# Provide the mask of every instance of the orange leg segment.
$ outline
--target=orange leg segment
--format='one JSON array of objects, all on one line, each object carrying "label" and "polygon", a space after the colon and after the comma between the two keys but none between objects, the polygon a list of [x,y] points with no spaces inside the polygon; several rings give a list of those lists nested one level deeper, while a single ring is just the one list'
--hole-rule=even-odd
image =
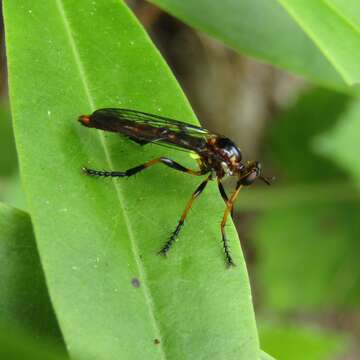
[{"label": "orange leg segment", "polygon": [[233,207],[233,205],[239,193],[243,186],[244,185],[237,185],[229,200],[227,201],[226,205],[227,205],[225,210],[221,224],[221,229],[223,245],[226,261],[229,266],[234,266],[235,264],[232,258],[230,253],[230,249],[227,236],[226,235],[225,230],[225,226],[229,215],[232,211]]},{"label": "orange leg segment", "polygon": [[173,233],[171,235],[169,239],[162,248],[159,252],[160,255],[166,255],[176,240],[177,237],[180,231],[184,224],[187,215],[193,204],[193,203],[198,196],[202,193],[211,177],[212,176],[208,176],[208,178],[202,182],[194,192],[191,197],[186,206],[179,221],[177,226]]}]

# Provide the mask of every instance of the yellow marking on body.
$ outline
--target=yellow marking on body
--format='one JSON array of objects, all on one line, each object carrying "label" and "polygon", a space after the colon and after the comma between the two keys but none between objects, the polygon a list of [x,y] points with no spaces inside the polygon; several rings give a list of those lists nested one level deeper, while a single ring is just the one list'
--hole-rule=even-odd
[{"label": "yellow marking on body", "polygon": [[233,155],[230,159],[231,164],[234,165],[237,161],[235,160],[237,160],[235,155]]}]

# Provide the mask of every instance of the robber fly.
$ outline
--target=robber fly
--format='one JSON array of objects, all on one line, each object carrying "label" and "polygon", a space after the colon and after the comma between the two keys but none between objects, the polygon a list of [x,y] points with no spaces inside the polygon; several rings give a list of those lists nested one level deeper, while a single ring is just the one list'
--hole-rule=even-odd
[{"label": "robber fly", "polygon": [[[84,173],[91,176],[112,177],[130,177],[156,164],[161,163],[175,170],[197,176],[207,175],[206,179],[201,182],[192,195],[185,208],[175,230],[158,253],[162,255],[166,255],[174,243],[183,225],[187,215],[194,201],[203,191],[210,180],[216,179],[219,191],[226,205],[221,224],[222,240],[226,261],[229,266],[234,265],[230,252],[228,241],[225,231],[225,226],[228,218],[232,211],[233,205],[242,187],[251,185],[255,180],[260,179],[270,186],[270,179],[261,176],[261,163],[257,161],[242,161],[242,155],[240,149],[229,139],[221,135],[213,133],[203,128],[161,116],[134,110],[126,109],[107,108],[97,110],[90,115],[81,115],[78,120],[86,127],[91,127],[107,131],[119,133],[140,145],[145,145],[150,143],[164,145],[191,152],[197,154],[198,169],[187,168],[167,157],[161,157],[153,159],[125,171],[103,171],[84,168]],[[222,184],[222,179],[229,176],[236,176],[237,182],[233,193],[228,197]]]}]

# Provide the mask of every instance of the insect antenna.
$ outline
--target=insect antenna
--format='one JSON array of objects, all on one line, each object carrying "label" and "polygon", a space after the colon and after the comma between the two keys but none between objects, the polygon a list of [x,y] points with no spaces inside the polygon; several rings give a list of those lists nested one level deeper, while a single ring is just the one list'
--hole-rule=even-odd
[{"label": "insect antenna", "polygon": [[260,176],[259,178],[268,185],[270,186],[275,180],[275,176],[271,177],[272,178]]}]

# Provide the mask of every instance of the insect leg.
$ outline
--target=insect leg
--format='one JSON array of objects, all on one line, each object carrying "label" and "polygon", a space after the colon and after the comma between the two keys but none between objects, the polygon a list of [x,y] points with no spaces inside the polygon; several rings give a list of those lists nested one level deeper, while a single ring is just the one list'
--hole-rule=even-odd
[{"label": "insect leg", "polygon": [[123,172],[117,171],[104,171],[89,169],[84,166],[83,170],[86,174],[92,176],[115,177],[129,177],[150,167],[158,163],[162,163],[167,166],[179,171],[180,171],[194,175],[203,175],[205,172],[205,170],[195,170],[187,168],[172,160],[168,158],[164,157],[153,159],[145,163],[135,167],[129,169]]},{"label": "insect leg", "polygon": [[[221,195],[226,205],[228,204],[228,200],[229,200],[224,188],[222,184],[220,179],[218,178],[217,180],[218,184],[218,188]],[[231,217],[233,217],[233,207],[231,210]]]},{"label": "insect leg", "polygon": [[230,254],[230,250],[228,242],[228,239],[225,232],[225,227],[228,217],[228,216],[232,210],[233,206],[234,203],[242,187],[243,186],[239,183],[238,182],[235,189],[230,198],[227,202],[227,204],[223,217],[221,224],[221,229],[223,245],[225,256],[227,263],[230,267],[235,265]]},{"label": "insect leg", "polygon": [[172,246],[176,239],[181,229],[184,224],[186,217],[189,211],[192,206],[195,199],[202,193],[211,177],[210,175],[209,177],[200,184],[197,188],[192,195],[191,199],[188,202],[184,211],[183,212],[181,217],[176,228],[168,240],[159,252],[160,255],[166,255]]}]

